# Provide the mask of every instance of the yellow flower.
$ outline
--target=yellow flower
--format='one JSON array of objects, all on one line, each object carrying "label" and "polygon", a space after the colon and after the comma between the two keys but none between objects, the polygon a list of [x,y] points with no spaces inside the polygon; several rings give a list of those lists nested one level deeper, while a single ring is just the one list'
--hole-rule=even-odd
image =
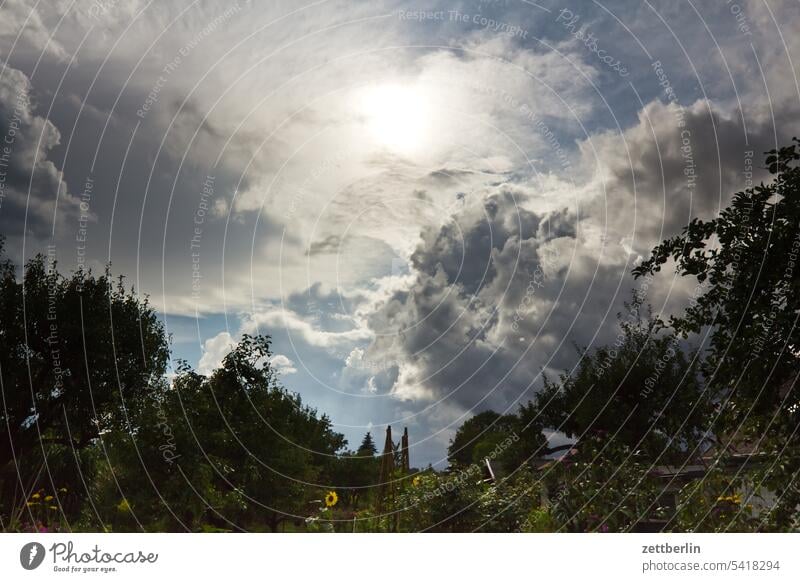
[{"label": "yellow flower", "polygon": [[51,505],[50,507],[49,505],[49,509],[53,510],[57,510],[59,508],[56,506]]},{"label": "yellow flower", "polygon": [[338,501],[338,496],[336,492],[335,491],[331,491],[326,495],[325,499],[325,503],[327,507],[332,507],[336,505]]},{"label": "yellow flower", "polygon": [[25,504],[29,507],[31,507],[39,505],[39,503],[38,502],[34,502],[30,501]]},{"label": "yellow flower", "polygon": [[39,493],[36,493],[32,495],[32,499],[39,499],[41,497]]},{"label": "yellow flower", "polygon": [[51,495],[47,495],[44,500],[47,502],[51,501],[53,498],[53,496]]},{"label": "yellow flower", "polygon": [[416,487],[420,485],[421,481],[421,479],[419,476],[415,476],[412,481],[412,486]]},{"label": "yellow flower", "polygon": [[118,511],[123,512],[130,512],[131,508],[129,503],[127,499],[123,499],[117,506]]}]

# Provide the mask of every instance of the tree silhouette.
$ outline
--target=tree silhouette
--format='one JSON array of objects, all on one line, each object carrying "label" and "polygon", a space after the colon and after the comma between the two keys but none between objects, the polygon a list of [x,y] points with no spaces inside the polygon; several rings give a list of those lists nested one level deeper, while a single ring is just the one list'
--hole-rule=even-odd
[{"label": "tree silhouette", "polygon": [[[23,495],[51,472],[47,468],[46,446],[62,447],[73,464],[84,449],[95,442],[102,433],[126,428],[128,414],[139,406],[138,402],[150,386],[164,375],[168,358],[168,343],[159,319],[146,300],[125,289],[121,277],[115,285],[108,271],[101,276],[81,271],[67,278],[58,273],[53,255],[38,255],[25,265],[22,280],[18,279],[13,263],[7,257],[0,262],[0,375],[2,398],[0,413],[0,475],[2,479],[2,499],[6,503]],[[0,238],[0,258],[4,252]]]},{"label": "tree silhouette", "polygon": [[669,322],[673,329],[685,336],[710,328],[711,336],[704,369],[717,400],[715,431],[721,453],[748,450],[766,469],[754,479],[776,492],[778,501],[772,513],[773,522],[779,527],[788,527],[800,501],[796,477],[800,468],[800,394],[795,386],[800,370],[800,325],[800,193],[799,140],[795,137],[792,144],[766,153],[765,164],[775,180],[734,194],[730,205],[717,218],[707,221],[694,219],[680,235],[663,242],[653,249],[651,257],[634,271],[636,277],[652,275],[671,261],[679,275],[696,278],[699,296],[682,315],[673,317]]},{"label": "tree silhouette", "polygon": [[367,432],[364,437],[357,451],[357,455],[360,457],[374,457],[377,453],[377,449],[373,439],[370,432]]}]

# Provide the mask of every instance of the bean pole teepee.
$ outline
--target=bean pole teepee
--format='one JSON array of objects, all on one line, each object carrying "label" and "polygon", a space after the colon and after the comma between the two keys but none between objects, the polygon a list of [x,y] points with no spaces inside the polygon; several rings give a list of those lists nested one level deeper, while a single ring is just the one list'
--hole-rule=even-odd
[{"label": "bean pole teepee", "polygon": [[408,429],[404,427],[404,433],[401,440],[399,455],[392,438],[391,427],[387,425],[385,443],[381,457],[378,493],[376,503],[376,513],[379,520],[384,513],[388,514],[388,530],[397,531],[399,515],[395,511],[395,480],[409,473],[410,469],[409,444]]}]

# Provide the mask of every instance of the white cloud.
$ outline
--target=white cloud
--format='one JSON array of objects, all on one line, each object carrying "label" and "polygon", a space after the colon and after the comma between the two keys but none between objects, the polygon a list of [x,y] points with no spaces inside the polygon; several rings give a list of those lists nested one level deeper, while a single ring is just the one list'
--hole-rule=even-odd
[{"label": "white cloud", "polygon": [[348,355],[345,361],[346,367],[351,368],[355,368],[357,369],[362,367],[364,359],[364,350],[361,348],[354,348]]},{"label": "white cloud", "polygon": [[221,365],[223,358],[235,347],[236,343],[229,332],[224,331],[211,338],[207,339],[203,345],[203,353],[198,363],[197,370],[200,374],[208,375]]},{"label": "white cloud", "polygon": [[281,375],[288,375],[297,373],[297,369],[295,366],[293,361],[286,356],[281,354],[276,354],[270,359],[270,363],[277,371]]},{"label": "white cloud", "polygon": [[289,310],[274,309],[250,314],[246,317],[241,329],[246,333],[267,332],[278,329],[287,331],[290,335],[294,334],[298,336],[306,343],[312,346],[327,348],[334,348],[370,340],[374,335],[372,331],[364,328],[360,328],[339,332],[323,331],[314,327],[312,323],[303,319],[295,313]]}]

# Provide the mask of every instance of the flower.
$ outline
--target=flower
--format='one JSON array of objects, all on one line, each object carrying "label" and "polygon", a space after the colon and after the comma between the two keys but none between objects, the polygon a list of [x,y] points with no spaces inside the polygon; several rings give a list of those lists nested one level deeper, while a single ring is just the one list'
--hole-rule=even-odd
[{"label": "flower", "polygon": [[415,476],[412,481],[412,486],[417,487],[421,484],[421,479],[419,476]]},{"label": "flower", "polygon": [[128,500],[123,498],[122,500],[117,506],[118,511],[123,512],[130,512],[131,510],[130,504],[129,504]]},{"label": "flower", "polygon": [[42,496],[39,493],[36,493],[32,495],[32,499],[37,499],[37,500]]},{"label": "flower", "polygon": [[51,501],[53,498],[53,496],[52,495],[49,495],[45,496],[44,500],[47,502]]},{"label": "flower", "polygon": [[59,508],[56,506],[51,505],[50,504],[49,509],[53,510],[57,510]]},{"label": "flower", "polygon": [[58,492],[65,493],[67,492],[67,488],[65,487],[61,487]]},{"label": "flower", "polygon": [[332,507],[336,505],[338,501],[338,494],[334,491],[329,491],[325,498],[325,503],[327,507]]}]

